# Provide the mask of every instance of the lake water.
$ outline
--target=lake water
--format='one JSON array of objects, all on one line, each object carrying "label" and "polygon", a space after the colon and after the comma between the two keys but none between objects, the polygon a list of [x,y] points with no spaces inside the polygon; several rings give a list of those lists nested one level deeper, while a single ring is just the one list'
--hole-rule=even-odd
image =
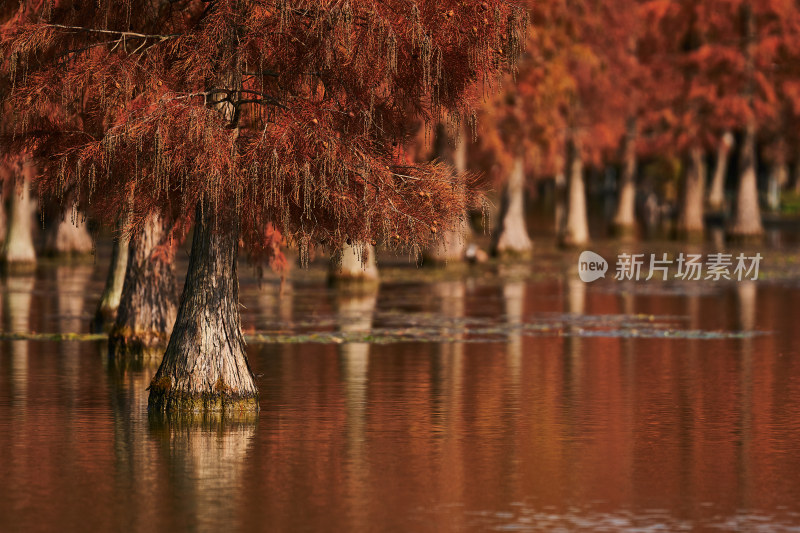
[{"label": "lake water", "polygon": [[[623,283],[608,279],[586,286],[571,267],[578,255],[543,251],[531,265],[489,266],[450,273],[389,267],[378,293],[357,295],[328,291],[320,267],[295,272],[281,293],[276,279],[259,287],[244,268],[242,295],[244,329],[250,336],[248,354],[261,391],[261,410],[256,420],[168,422],[148,417],[146,389],[155,366],[109,359],[104,342],[0,341],[0,531],[368,531],[372,532],[704,530],[713,531],[800,531],[800,279],[795,256],[775,252],[762,280],[751,282]],[[3,279],[0,323],[4,332],[84,332],[101,290],[106,262],[103,256],[94,264],[41,263],[35,274]]]}]

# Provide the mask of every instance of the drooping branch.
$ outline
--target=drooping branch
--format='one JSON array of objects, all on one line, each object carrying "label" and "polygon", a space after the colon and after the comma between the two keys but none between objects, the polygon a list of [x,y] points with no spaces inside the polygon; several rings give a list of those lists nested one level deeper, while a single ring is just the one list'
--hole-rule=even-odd
[{"label": "drooping branch", "polygon": [[176,38],[182,36],[179,34],[145,34],[128,31],[101,29],[79,26],[70,26],[68,25],[47,23],[41,25],[44,27],[69,30],[71,31],[93,33],[112,35],[117,35],[122,39],[130,38],[131,39],[155,39],[161,41]]}]

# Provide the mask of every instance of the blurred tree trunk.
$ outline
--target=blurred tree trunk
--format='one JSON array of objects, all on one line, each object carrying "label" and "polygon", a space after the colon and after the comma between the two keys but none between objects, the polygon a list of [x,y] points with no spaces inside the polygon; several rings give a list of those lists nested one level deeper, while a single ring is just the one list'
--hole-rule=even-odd
[{"label": "blurred tree trunk", "polygon": [[0,249],[2,249],[2,246],[6,239],[7,228],[6,217],[6,196],[2,192],[2,178],[0,178]]},{"label": "blurred tree trunk", "polygon": [[[764,232],[762,224],[758,196],[756,158],[756,126],[755,119],[752,115],[748,120],[745,129],[740,155],[739,181],[736,202],[735,217],[729,231],[730,236],[739,239],[756,240],[761,238]],[[755,61],[754,57],[755,37],[755,22],[749,2],[744,2],[741,7],[742,20],[744,31],[743,47],[746,64],[745,69],[748,82],[746,95],[752,113],[753,105]]]},{"label": "blurred tree trunk", "polygon": [[496,254],[501,255],[530,256],[533,246],[526,227],[525,206],[525,183],[524,164],[522,156],[516,156],[514,166],[504,190],[503,202],[501,212],[501,229],[495,247]]},{"label": "blurred tree trunk", "polygon": [[116,319],[118,308],[121,300],[128,260],[129,248],[129,239],[122,233],[127,219],[122,216],[117,225],[117,231],[113,241],[111,259],[105,286],[96,311],[92,330],[97,331],[104,331],[111,328]]},{"label": "blurred tree trunk", "polygon": [[379,277],[374,248],[370,243],[359,243],[354,245],[344,245],[342,249],[332,255],[329,265],[328,280],[330,285],[349,284],[373,284],[378,282]]},{"label": "blurred tree trunk", "polygon": [[635,118],[629,118],[623,152],[623,165],[619,187],[619,193],[616,211],[612,225],[612,230],[614,234],[622,237],[634,235],[635,229],[636,174],[637,170],[636,142],[637,138],[637,127]]},{"label": "blurred tree trunk", "polygon": [[555,233],[558,238],[563,234],[566,228],[567,198],[567,181],[563,165],[560,170],[554,175],[554,211]]},{"label": "blurred tree trunk", "polygon": [[239,233],[238,222],[224,231],[214,231],[215,222],[212,207],[200,204],[197,211],[190,261],[177,318],[163,360],[150,386],[149,407],[155,411],[258,411],[258,394],[254,377],[245,353],[245,343],[241,328],[237,263]]},{"label": "blurred tree trunk", "polygon": [[[467,240],[470,232],[467,220],[467,213],[464,212],[458,224],[454,229],[443,232],[437,242],[424,251],[423,255],[426,262],[431,262],[435,264],[443,264],[453,261],[462,261],[465,255]],[[466,169],[466,144],[465,133],[461,131],[460,138],[454,138],[448,133],[446,125],[439,123],[436,128],[434,143],[434,158],[453,166],[456,173],[461,175]]]},{"label": "blurred tree trunk", "polygon": [[781,191],[787,186],[789,179],[789,173],[786,155],[785,144],[781,139],[776,148],[775,156],[770,169],[768,184],[768,205],[770,210],[774,212],[779,211],[781,206]]},{"label": "blurred tree trunk", "polygon": [[740,172],[735,211],[735,217],[729,231],[732,237],[742,239],[759,239],[763,234],[763,229],[759,204],[756,168],[755,143],[755,125],[752,120],[747,125],[741,151]]},{"label": "blurred tree trunk", "polygon": [[123,287],[115,321],[110,334],[110,352],[115,355],[152,355],[166,346],[175,319],[177,306],[177,283],[174,270],[174,246],[167,241],[168,228],[163,218],[152,214],[146,221],[142,230],[131,238]]},{"label": "blurred tree trunk", "polygon": [[682,239],[695,241],[702,240],[705,228],[704,221],[704,192],[706,177],[706,168],[703,149],[698,146],[690,148],[689,160],[682,189],[680,212],[677,227],[677,236]]},{"label": "blurred tree trunk", "polygon": [[707,203],[710,211],[723,211],[725,207],[725,184],[731,151],[735,142],[733,134],[729,131],[726,131],[721,138],[719,145],[715,169],[709,191]]},{"label": "blurred tree trunk", "polygon": [[6,239],[3,245],[1,261],[8,267],[15,270],[32,268],[36,261],[36,257],[33,239],[34,214],[37,208],[36,204],[31,195],[31,187],[32,179],[35,174],[35,167],[29,159],[17,159],[11,164],[12,180],[8,201],[9,205],[8,214]]},{"label": "blurred tree trunk", "polygon": [[794,176],[794,193],[800,195],[800,148],[798,151],[797,159],[795,163]]},{"label": "blurred tree trunk", "polygon": [[559,240],[561,245],[567,247],[579,247],[588,243],[589,237],[587,210],[587,203],[584,180],[584,169],[580,142],[573,137],[568,141],[567,148],[567,204],[566,223]]},{"label": "blurred tree trunk", "polygon": [[44,254],[53,256],[62,255],[90,255],[93,251],[93,241],[88,231],[86,221],[81,213],[76,212],[72,208],[68,208],[61,214],[60,218],[51,221],[45,231]]}]

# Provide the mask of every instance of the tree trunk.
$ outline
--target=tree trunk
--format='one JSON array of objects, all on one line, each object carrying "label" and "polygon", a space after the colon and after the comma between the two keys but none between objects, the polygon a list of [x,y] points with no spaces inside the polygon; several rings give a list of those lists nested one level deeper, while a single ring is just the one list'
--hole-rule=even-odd
[{"label": "tree trunk", "polygon": [[330,285],[348,284],[374,284],[378,282],[379,276],[375,255],[375,249],[371,244],[362,243],[355,245],[346,245],[331,257],[329,266],[328,281]]},{"label": "tree trunk", "polygon": [[741,152],[740,172],[734,221],[729,231],[730,236],[737,239],[760,239],[764,232],[761,219],[758,194],[755,149],[755,126],[751,121],[747,126]]},{"label": "tree trunk", "polygon": [[527,231],[525,215],[525,180],[523,159],[520,155],[515,160],[514,167],[505,188],[502,209],[502,227],[495,246],[496,255],[510,255],[526,257],[532,253],[533,245]]},{"label": "tree trunk", "polygon": [[159,216],[153,215],[146,221],[141,232],[133,237],[130,242],[123,287],[115,323],[110,334],[110,353],[117,355],[150,355],[154,352],[162,350],[166,345],[175,320],[177,304],[177,283],[174,270],[174,246],[166,240],[168,231],[165,224]]},{"label": "tree trunk", "polygon": [[714,173],[708,196],[707,202],[709,210],[717,212],[725,210],[725,184],[727,173],[729,160],[731,151],[734,145],[734,136],[730,131],[726,131],[720,141]]},{"label": "tree trunk", "polygon": [[704,191],[706,176],[706,168],[704,160],[704,153],[701,147],[695,146],[690,151],[688,164],[682,189],[680,212],[677,227],[678,238],[693,241],[702,241],[704,233]]},{"label": "tree trunk", "polygon": [[555,233],[559,240],[566,230],[567,196],[567,181],[564,169],[562,168],[554,176],[554,211]]},{"label": "tree trunk", "polygon": [[121,300],[128,260],[129,248],[129,239],[121,234],[124,223],[122,219],[117,226],[117,234],[114,238],[109,269],[104,290],[96,311],[92,329],[96,331],[103,331],[110,330],[116,319],[117,313]]},{"label": "tree trunk", "polygon": [[177,319],[164,358],[150,386],[149,406],[151,410],[163,412],[191,411],[196,412],[258,411],[258,391],[245,352],[245,344],[240,321],[237,269],[238,225],[223,233],[214,230],[214,219],[209,206],[198,206],[190,261]]},{"label": "tree trunk", "polygon": [[[6,212],[5,199],[2,193],[2,181],[0,181],[0,250],[2,246],[6,239],[7,228],[6,219]],[[2,180],[1,176],[0,180]]]},{"label": "tree trunk", "polygon": [[795,163],[794,174],[794,193],[800,196],[800,151],[798,151],[798,157]]},{"label": "tree trunk", "polygon": [[619,187],[616,211],[612,224],[612,230],[615,235],[622,237],[631,237],[635,232],[635,211],[637,162],[636,149],[636,122],[633,118],[628,120],[623,159],[623,165]]},{"label": "tree trunk", "polygon": [[[751,116],[747,122],[740,154],[740,172],[736,203],[735,217],[729,232],[730,237],[740,240],[760,240],[764,232],[761,219],[758,194],[755,144],[756,140],[756,128],[755,119]],[[750,110],[753,111],[753,102],[755,90],[755,44],[756,30],[752,7],[749,2],[745,2],[741,5],[744,34],[743,44],[747,85],[746,94]]]},{"label": "tree trunk", "polygon": [[94,249],[93,241],[87,229],[87,225],[83,215],[69,208],[62,214],[60,219],[51,221],[45,232],[44,254],[54,256],[90,255]]},{"label": "tree trunk", "polygon": [[[458,224],[454,229],[444,232],[436,243],[430,246],[424,253],[424,261],[436,264],[443,264],[453,261],[460,261],[464,260],[469,230],[467,222],[467,213],[465,212]],[[448,133],[445,124],[438,124],[434,144],[434,154],[436,159],[451,164],[454,168],[456,173],[461,174],[466,170],[466,140],[463,131],[460,139],[454,139]]]},{"label": "tree trunk", "polygon": [[10,194],[6,237],[2,251],[2,263],[11,269],[16,270],[32,269],[36,261],[33,236],[34,213],[36,209],[36,204],[31,197],[31,182],[35,172],[35,167],[29,160],[15,162],[12,166],[13,180]]},{"label": "tree trunk", "polygon": [[589,237],[583,162],[579,143],[572,139],[568,144],[567,170],[568,174],[567,193],[568,204],[567,208],[566,225],[560,239],[560,245],[567,247],[579,247],[588,243]]},{"label": "tree trunk", "polygon": [[776,155],[770,170],[768,185],[768,206],[771,211],[776,212],[780,210],[781,204],[781,191],[785,188],[788,183],[789,170],[786,160],[785,151],[779,146]]}]

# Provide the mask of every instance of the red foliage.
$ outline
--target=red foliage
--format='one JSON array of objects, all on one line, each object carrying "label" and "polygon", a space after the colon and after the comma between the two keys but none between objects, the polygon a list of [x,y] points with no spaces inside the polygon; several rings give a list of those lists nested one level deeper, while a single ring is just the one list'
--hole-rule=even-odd
[{"label": "red foliage", "polygon": [[555,174],[563,169],[567,143],[570,136],[580,137],[584,157],[589,163],[602,164],[614,159],[628,119],[639,114],[639,94],[644,77],[637,56],[636,47],[639,35],[638,0],[599,1],[579,0],[551,0],[542,2],[528,2],[534,23],[527,33],[527,50],[522,56],[518,73],[506,81],[503,94],[490,102],[480,122],[482,147],[496,154],[496,160],[509,172],[513,157],[519,153],[526,157],[528,170],[538,176]]},{"label": "red foliage", "polygon": [[481,94],[475,82],[490,83],[504,65],[513,67],[520,50],[527,16],[503,0],[461,1],[272,0],[80,1],[27,0],[2,30],[2,43],[15,89],[7,103],[16,111],[17,137],[47,164],[38,184],[42,196],[62,196],[69,192],[82,208],[110,221],[131,204],[133,228],[154,211],[173,218],[190,215],[199,201],[213,209],[223,227],[235,216],[239,218],[246,247],[254,251],[274,248],[274,227],[294,243],[322,242],[334,248],[349,239],[364,241],[376,238],[416,249],[433,238],[432,228],[450,226],[464,207],[460,180],[439,164],[408,165],[402,149],[416,120],[437,121],[443,116],[469,117]]},{"label": "red foliage", "polygon": [[647,0],[644,13],[648,29],[645,59],[654,78],[649,108],[649,126],[654,150],[672,149],[681,151],[691,144],[716,145],[716,138],[726,130],[743,129],[751,119],[761,131],[782,137],[795,134],[782,119],[786,112],[792,113],[797,101],[791,86],[797,78],[797,56],[800,44],[800,11],[796,3],[779,0],[702,0]]}]

